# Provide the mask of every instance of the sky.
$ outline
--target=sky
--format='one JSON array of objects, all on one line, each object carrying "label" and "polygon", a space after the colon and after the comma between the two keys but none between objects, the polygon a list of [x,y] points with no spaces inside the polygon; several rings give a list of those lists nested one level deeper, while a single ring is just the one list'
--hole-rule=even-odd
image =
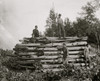
[{"label": "sky", "polygon": [[[8,46],[12,45],[11,46],[10,48],[15,47],[13,46],[21,39],[23,39],[23,37],[31,37],[32,31],[34,29],[35,25],[38,25],[38,28],[40,32],[41,32],[45,31],[46,19],[48,18],[49,14],[51,8],[54,8],[56,13],[61,13],[62,15],[63,21],[65,18],[69,18],[71,22],[72,21],[73,21],[80,15],[77,13],[81,12],[82,9],[80,8],[85,5],[86,5],[87,2],[92,0],[0,0],[0,26],[1,24],[0,31],[0,40],[2,37],[2,41],[1,39],[0,42],[1,44],[3,39],[3,43],[9,43],[6,47],[6,45],[2,47],[6,48],[9,48]],[[99,18],[100,18],[99,13],[100,15],[100,11],[98,11],[97,16]]]}]

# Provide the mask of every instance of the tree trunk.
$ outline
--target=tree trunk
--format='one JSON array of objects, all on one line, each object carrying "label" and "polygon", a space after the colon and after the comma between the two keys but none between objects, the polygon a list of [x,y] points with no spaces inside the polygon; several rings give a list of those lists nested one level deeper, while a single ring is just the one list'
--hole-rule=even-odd
[{"label": "tree trunk", "polygon": [[97,31],[95,35],[96,36],[97,44],[97,52],[99,52],[99,36]]}]

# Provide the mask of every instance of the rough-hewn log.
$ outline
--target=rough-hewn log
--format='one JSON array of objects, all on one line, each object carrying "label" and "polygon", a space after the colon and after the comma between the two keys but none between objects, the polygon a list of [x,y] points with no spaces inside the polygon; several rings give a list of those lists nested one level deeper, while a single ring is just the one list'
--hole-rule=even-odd
[{"label": "rough-hewn log", "polygon": [[83,58],[85,56],[83,55],[70,55],[67,57],[71,59],[76,58]]},{"label": "rough-hewn log", "polygon": [[54,69],[52,68],[62,68],[63,66],[63,64],[57,64],[53,65],[47,64],[42,64],[43,68],[45,69],[46,68],[50,69],[50,68]]},{"label": "rough-hewn log", "polygon": [[[61,51],[44,51],[44,55],[47,56],[53,56],[54,54],[54,56],[58,55],[62,55],[64,53]],[[26,56],[37,55],[37,52],[31,52],[25,53],[21,52],[17,54],[20,56]],[[69,55],[77,55],[78,53],[80,56],[83,52],[84,51],[69,51]]]},{"label": "rough-hewn log", "polygon": [[74,63],[74,66],[85,66],[85,63]]},{"label": "rough-hewn log", "polygon": [[[45,39],[52,40],[58,40],[60,38],[58,37],[39,37],[35,38],[39,40],[41,39]],[[87,40],[88,37],[79,37],[81,38],[77,37],[65,37],[64,39],[62,38],[59,40],[63,39],[62,40],[68,39],[66,40],[71,39],[78,39]],[[30,38],[26,37],[25,36],[24,40],[30,40]]]},{"label": "rough-hewn log", "polygon": [[58,72],[63,70],[63,68],[59,68],[49,69],[44,68],[46,69],[43,69],[43,72],[51,71],[50,72],[52,71],[53,72]]},{"label": "rough-hewn log", "polygon": [[[46,51],[58,51],[57,47],[51,47],[53,48],[48,47],[46,48],[37,48],[38,52],[39,50]],[[81,46],[83,47],[68,47],[69,52],[71,50],[77,51],[75,50],[84,50],[85,46]],[[27,47],[27,50],[36,50],[36,48],[31,47]]]},{"label": "rough-hewn log", "polygon": [[45,57],[46,58],[42,57],[39,57],[35,58],[37,57],[33,58],[29,58],[25,57],[27,58],[23,57],[25,58],[19,57],[19,59],[24,60],[55,60],[59,58],[60,57],[47,57],[49,58]]},{"label": "rough-hewn log", "polygon": [[28,47],[27,46],[33,47],[37,47],[41,45],[40,43],[29,43],[27,44],[17,44],[16,47],[26,47],[24,46]]},{"label": "rough-hewn log", "polygon": [[[39,43],[30,43],[26,44],[18,44],[17,43],[16,48],[20,47],[18,48],[25,47],[38,47],[43,46]],[[83,45],[83,46],[87,44],[87,42],[85,41],[81,42],[79,42],[69,43],[65,42],[67,46],[79,46]],[[50,43],[48,44],[44,45],[46,46],[54,46],[63,45],[63,43]]]},{"label": "rough-hewn log", "polygon": [[[65,42],[66,46],[70,47],[77,46],[86,46],[87,44],[87,42],[85,41],[83,42],[77,42],[71,43]],[[49,46],[62,46],[64,44],[62,43],[50,43],[45,45]]]},{"label": "rough-hewn log", "polygon": [[23,68],[30,69],[35,69],[33,68],[35,67],[31,66],[20,65],[18,66]]},{"label": "rough-hewn log", "polygon": [[[51,55],[53,56],[49,55],[38,56],[36,55],[31,55],[30,58],[45,58],[43,59],[48,58],[48,59],[52,58],[50,59],[57,58],[62,58],[64,56],[62,55]],[[72,58],[80,58],[85,56],[83,55],[70,55],[67,57]],[[22,58],[23,58],[23,57],[22,56]]]}]

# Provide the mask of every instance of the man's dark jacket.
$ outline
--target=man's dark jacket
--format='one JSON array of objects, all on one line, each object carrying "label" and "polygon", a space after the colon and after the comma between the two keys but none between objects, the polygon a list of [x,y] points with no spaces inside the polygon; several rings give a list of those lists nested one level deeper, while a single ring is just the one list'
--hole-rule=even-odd
[{"label": "man's dark jacket", "polygon": [[34,29],[33,32],[34,37],[39,37],[39,31],[36,29]]}]

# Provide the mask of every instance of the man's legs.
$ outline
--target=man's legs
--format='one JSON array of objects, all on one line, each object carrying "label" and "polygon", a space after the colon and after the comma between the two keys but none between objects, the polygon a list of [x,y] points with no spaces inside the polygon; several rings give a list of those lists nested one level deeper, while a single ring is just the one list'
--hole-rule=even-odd
[{"label": "man's legs", "polygon": [[65,30],[63,25],[61,25],[62,33],[64,39],[66,37],[65,32]]},{"label": "man's legs", "polygon": [[61,37],[61,26],[62,25],[58,24],[58,33],[60,39]]}]

